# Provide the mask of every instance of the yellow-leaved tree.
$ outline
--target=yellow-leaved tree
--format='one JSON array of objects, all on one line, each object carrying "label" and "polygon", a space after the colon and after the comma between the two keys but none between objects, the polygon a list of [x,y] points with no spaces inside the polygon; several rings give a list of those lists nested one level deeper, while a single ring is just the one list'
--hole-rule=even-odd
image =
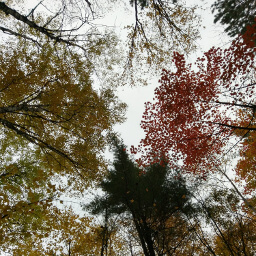
[{"label": "yellow-leaved tree", "polygon": [[[0,227],[1,249],[14,248],[17,241],[28,241],[38,234],[44,235],[51,230],[49,208],[53,199],[70,186],[81,191],[104,174],[105,162],[103,158],[103,153],[107,143],[106,136],[116,122],[121,122],[125,105],[120,102],[109,87],[96,89],[92,82],[93,66],[88,60],[79,54],[73,53],[61,45],[55,45],[48,41],[39,51],[31,44],[22,39],[18,41],[9,42],[8,48],[2,45],[0,52],[0,125],[1,135],[0,150],[1,154],[0,181],[1,202],[0,211]],[[61,183],[61,176],[67,180],[66,184]]]},{"label": "yellow-leaved tree", "polygon": [[[17,240],[12,243],[12,252],[16,255],[31,255],[29,256],[43,255],[104,255],[107,251],[107,255],[127,255],[129,252],[129,247],[125,239],[116,227],[108,227],[107,229],[98,222],[93,217],[82,217],[73,211],[72,207],[66,207],[62,210],[54,206],[46,208],[45,214],[49,218],[44,222],[45,230],[35,231],[25,239]],[[7,252],[8,248],[4,250]]]},{"label": "yellow-leaved tree", "polygon": [[12,131],[11,137],[21,137],[41,149],[40,157],[55,169],[64,169],[70,172],[75,170],[84,177],[94,177],[102,162],[99,156],[105,145],[104,133],[110,130],[115,123],[121,120],[119,115],[122,111],[124,106],[119,102],[110,89],[102,90],[98,93],[93,87],[91,76],[91,65],[84,60],[77,54],[71,54],[63,49],[59,50],[60,57],[56,54],[50,44],[45,45],[42,51],[38,52],[34,49],[27,47],[22,41],[17,45],[10,45],[6,49],[1,48],[0,56],[1,68],[0,90],[1,94],[0,111],[0,120],[3,138],[6,133]]}]

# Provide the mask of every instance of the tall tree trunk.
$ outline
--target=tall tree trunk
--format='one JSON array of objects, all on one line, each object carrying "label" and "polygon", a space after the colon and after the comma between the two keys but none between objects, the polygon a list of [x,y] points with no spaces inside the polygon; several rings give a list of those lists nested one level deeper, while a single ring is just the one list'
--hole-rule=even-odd
[{"label": "tall tree trunk", "polygon": [[140,225],[137,220],[134,219],[135,226],[138,233],[139,237],[143,250],[145,256],[151,256],[148,250],[147,245],[145,241],[144,233]]},{"label": "tall tree trunk", "polygon": [[149,253],[150,256],[154,256],[156,255],[154,249],[153,242],[151,234],[151,230],[148,226],[147,223],[144,223],[144,234],[145,238]]}]

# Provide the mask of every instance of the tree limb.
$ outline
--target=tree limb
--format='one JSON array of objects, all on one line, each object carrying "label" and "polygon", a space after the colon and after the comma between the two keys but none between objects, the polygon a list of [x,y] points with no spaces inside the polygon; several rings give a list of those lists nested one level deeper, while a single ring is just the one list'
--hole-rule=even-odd
[{"label": "tree limb", "polygon": [[19,37],[21,37],[25,39],[29,40],[33,42],[40,47],[42,47],[42,45],[36,40],[32,38],[27,36],[20,33],[18,33],[7,28],[3,28],[5,27],[0,26],[0,30],[1,30],[5,33]]},{"label": "tree limb", "polygon": [[53,40],[58,43],[58,42],[68,44],[66,45],[78,47],[84,51],[86,51],[87,50],[83,47],[70,41],[71,40],[66,40],[62,38],[59,36],[54,35],[50,30],[44,27],[38,25],[34,22],[28,19],[27,16],[25,16],[21,14],[15,10],[7,6],[4,2],[0,2],[0,10],[2,10],[6,15],[10,15],[16,19],[17,20],[21,21],[26,24],[30,27],[45,35],[49,38]]},{"label": "tree limb", "polygon": [[71,163],[76,166],[78,166],[82,167],[78,162],[73,159],[68,155],[64,152],[49,144],[47,142],[32,134],[31,135],[31,131],[26,132],[24,127],[22,127],[7,120],[0,118],[0,123],[6,127],[14,131],[19,135],[25,138],[32,143],[40,146],[41,148],[42,146],[54,152],[65,159],[66,159]]},{"label": "tree limb", "polygon": [[232,125],[225,124],[216,122],[212,122],[210,123],[216,124],[222,126],[231,128],[236,129],[251,131],[256,131],[256,128],[254,127],[244,127]]}]

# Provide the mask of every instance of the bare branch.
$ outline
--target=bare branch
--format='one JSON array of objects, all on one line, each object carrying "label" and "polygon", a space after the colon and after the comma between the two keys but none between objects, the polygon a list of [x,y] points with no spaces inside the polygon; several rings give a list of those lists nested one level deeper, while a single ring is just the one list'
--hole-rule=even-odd
[{"label": "bare branch", "polygon": [[1,30],[5,33],[19,37],[21,37],[25,39],[29,40],[33,42],[40,47],[42,47],[42,45],[36,40],[32,38],[22,34],[18,33],[7,28],[5,28],[1,26],[0,25],[0,30]]},{"label": "bare branch", "polygon": [[256,131],[256,128],[252,127],[247,126],[249,127],[244,127],[232,125],[225,124],[216,122],[211,122],[211,123],[226,127],[228,127],[234,129],[247,130],[251,131],[249,130],[254,131]]},{"label": "bare branch", "polygon": [[52,33],[51,30],[47,29],[44,27],[38,25],[34,22],[28,19],[27,16],[25,16],[21,14],[15,10],[7,6],[4,2],[0,2],[0,10],[2,10],[6,15],[10,15],[16,19],[26,24],[30,27],[36,30],[45,35],[49,38],[53,40],[58,43],[64,43],[70,46],[73,46],[78,47],[84,51],[86,51],[87,50],[83,47],[77,44],[65,39],[61,38],[61,36],[57,36]]},{"label": "bare branch", "polygon": [[214,102],[210,102],[208,103],[213,103],[225,105],[236,106],[244,108],[250,108],[254,110],[256,109],[256,105],[252,104],[241,104],[233,102],[234,103],[230,102],[224,102],[220,101],[216,101]]},{"label": "bare branch", "polygon": [[36,9],[44,0],[41,1],[33,8],[32,9],[27,16],[28,18],[31,14],[33,19],[33,14]]}]

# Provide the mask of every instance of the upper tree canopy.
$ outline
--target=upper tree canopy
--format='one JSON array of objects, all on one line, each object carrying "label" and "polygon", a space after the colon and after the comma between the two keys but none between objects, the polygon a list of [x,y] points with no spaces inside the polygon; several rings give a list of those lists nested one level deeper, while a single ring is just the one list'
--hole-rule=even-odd
[{"label": "upper tree canopy", "polygon": [[253,25],[255,22],[256,4],[254,0],[247,0],[243,1],[239,0],[217,0],[212,6],[212,11],[215,12],[215,17],[214,21],[216,24],[219,20],[221,24],[226,25],[225,31],[231,36],[235,36],[239,34],[244,34],[247,28],[247,26]]},{"label": "upper tree canopy", "polygon": [[[94,23],[96,19],[105,15],[106,11],[93,1],[74,1],[68,0],[52,2],[48,0],[36,2],[32,7],[25,1],[8,0],[10,1],[0,2],[0,18],[2,23],[0,31],[6,34],[6,39],[9,43],[9,49],[2,47],[1,53],[1,91],[0,122],[5,130],[3,134],[9,129],[15,134],[41,147],[47,155],[47,162],[50,158],[57,160],[59,166],[63,166],[67,163],[92,170],[99,164],[96,160],[98,154],[104,147],[102,132],[110,130],[113,124],[121,120],[120,116],[123,108],[111,90],[105,90],[111,86],[116,74],[113,68],[116,60],[113,51],[106,49],[114,49],[117,44],[116,37],[112,36],[109,30],[104,30]],[[156,65],[165,60],[162,56],[170,50],[168,41],[172,41],[172,47],[180,46],[189,49],[192,44],[192,38],[197,38],[197,28],[189,22],[194,15],[194,8],[188,9],[179,5],[159,0],[148,0],[146,7],[143,2],[134,1],[135,14],[135,25],[130,27],[131,32],[128,36],[129,50],[128,62],[133,61],[135,52],[141,53],[137,60],[149,63],[156,58]],[[93,76],[99,74],[98,69],[100,65],[103,79],[109,84],[100,85],[99,93],[93,89]],[[154,41],[156,33],[161,34],[166,40],[166,50],[160,45],[164,40]],[[153,26],[148,26],[148,20],[152,21]],[[10,38],[15,38],[11,44]],[[5,37],[1,43],[5,44]],[[140,6],[145,8],[141,11]]]},{"label": "upper tree canopy", "polygon": [[[249,131],[255,130],[255,49],[254,44],[255,36],[248,37],[249,32],[255,34],[255,27],[252,27],[253,30],[248,30],[245,35],[234,40],[229,48],[223,49],[213,47],[200,58],[195,63],[197,70],[193,69],[192,64],[187,64],[184,55],[175,52],[173,60],[174,68],[170,70],[164,69],[160,81],[160,86],[155,89],[155,97],[153,102],[147,102],[145,105],[145,110],[141,124],[146,134],[141,146],[147,151],[146,157],[149,161],[156,158],[162,154],[171,155],[171,159],[175,161],[182,159],[187,169],[191,171],[205,173],[209,168],[211,164],[215,165],[219,155],[228,149],[223,146],[228,145],[230,137],[234,135],[234,130],[240,130],[243,137]],[[244,116],[243,121],[239,122],[238,114],[240,110],[250,113],[250,118]]]},{"label": "upper tree canopy", "polygon": [[[123,51],[112,27],[99,25],[98,19],[105,17],[115,6],[119,5],[120,1],[48,0],[28,1],[8,0],[0,2],[0,32],[2,36],[0,43],[0,142],[1,164],[0,173],[1,191],[3,195],[1,199],[2,211],[0,227],[3,234],[9,229],[8,238],[3,243],[8,249],[9,243],[14,237],[17,241],[16,231],[23,230],[31,234],[36,228],[39,234],[44,222],[41,215],[37,215],[41,222],[33,215],[41,212],[41,206],[34,207],[39,201],[51,199],[54,192],[61,190],[58,186],[52,188],[52,183],[60,174],[66,175],[68,185],[83,190],[86,184],[100,178],[104,160],[101,156],[107,143],[106,134],[112,130],[114,124],[123,120],[123,111],[126,107],[115,96],[112,86],[120,83],[120,68],[129,67],[129,75],[133,76],[139,63],[154,65],[160,70],[160,64],[166,61],[165,56],[171,53],[170,49],[178,48],[188,52],[194,49],[194,41],[198,36],[198,21],[194,8],[187,8],[181,4],[162,0],[133,1],[133,7],[125,0],[121,3],[134,10],[134,22],[129,26],[126,41],[127,51]],[[128,53],[121,61],[117,53],[119,51]],[[131,63],[137,60],[134,70]],[[133,201],[140,196],[135,193]],[[145,184],[143,179],[139,178],[140,183]],[[38,195],[38,189],[44,192]],[[30,229],[35,223],[39,224]],[[138,174],[137,166],[134,170]],[[62,182],[58,178],[58,185]]]},{"label": "upper tree canopy", "polygon": [[92,88],[91,71],[91,65],[79,56],[60,49],[58,57],[55,53],[50,44],[46,44],[42,51],[38,52],[36,50],[21,43],[17,45],[9,45],[8,49],[2,49],[0,53],[1,68],[0,91],[1,95],[0,108],[0,119],[2,135],[8,134],[8,130],[13,132],[11,136],[19,136],[40,147],[45,156],[44,161],[51,163],[55,162],[55,166],[69,168],[73,166],[77,169],[83,170],[90,176],[97,169],[100,164],[99,153],[103,150],[105,143],[103,132],[111,129],[112,125],[119,120],[119,113],[123,106],[118,103],[113,93],[109,90],[102,90],[99,94]]},{"label": "upper tree canopy", "polygon": [[[106,76],[106,70],[111,67],[115,58],[123,57],[118,64],[118,72],[114,72],[114,68],[109,71],[113,74],[108,81],[114,81],[126,83],[128,79],[130,83],[138,83],[144,81],[141,68],[139,76],[135,74],[137,70],[137,65],[142,65],[147,68],[161,70],[162,64],[166,61],[165,56],[171,55],[171,50],[176,49],[188,52],[195,50],[195,41],[199,36],[198,28],[200,21],[199,17],[195,14],[195,7],[187,7],[184,0],[177,3],[173,1],[152,0],[144,1],[112,1],[107,3],[103,0],[91,1],[86,1],[56,0],[53,5],[51,0],[37,1],[31,6],[31,1],[28,3],[15,0],[8,0],[10,1],[0,2],[0,18],[1,22],[0,31],[11,37],[18,37],[33,42],[35,47],[39,49],[44,45],[45,41],[50,41],[56,44],[64,44],[71,51],[78,51],[95,65],[97,63],[97,75],[99,75],[99,68]],[[119,11],[129,10],[131,16],[130,23],[124,25],[127,27],[116,27],[111,24],[105,24],[101,25],[103,18],[107,17],[110,13],[115,11],[117,7]],[[126,50],[116,47],[112,34],[117,30],[121,30],[126,31],[127,36],[123,46]],[[107,41],[111,46],[105,50],[105,55],[99,56],[93,59],[89,53],[93,50],[99,53],[102,51],[101,45]],[[121,50],[116,54],[115,49]],[[122,77],[122,81],[116,77]],[[120,41],[119,46],[123,44]],[[164,40],[157,40],[160,38]]]}]

